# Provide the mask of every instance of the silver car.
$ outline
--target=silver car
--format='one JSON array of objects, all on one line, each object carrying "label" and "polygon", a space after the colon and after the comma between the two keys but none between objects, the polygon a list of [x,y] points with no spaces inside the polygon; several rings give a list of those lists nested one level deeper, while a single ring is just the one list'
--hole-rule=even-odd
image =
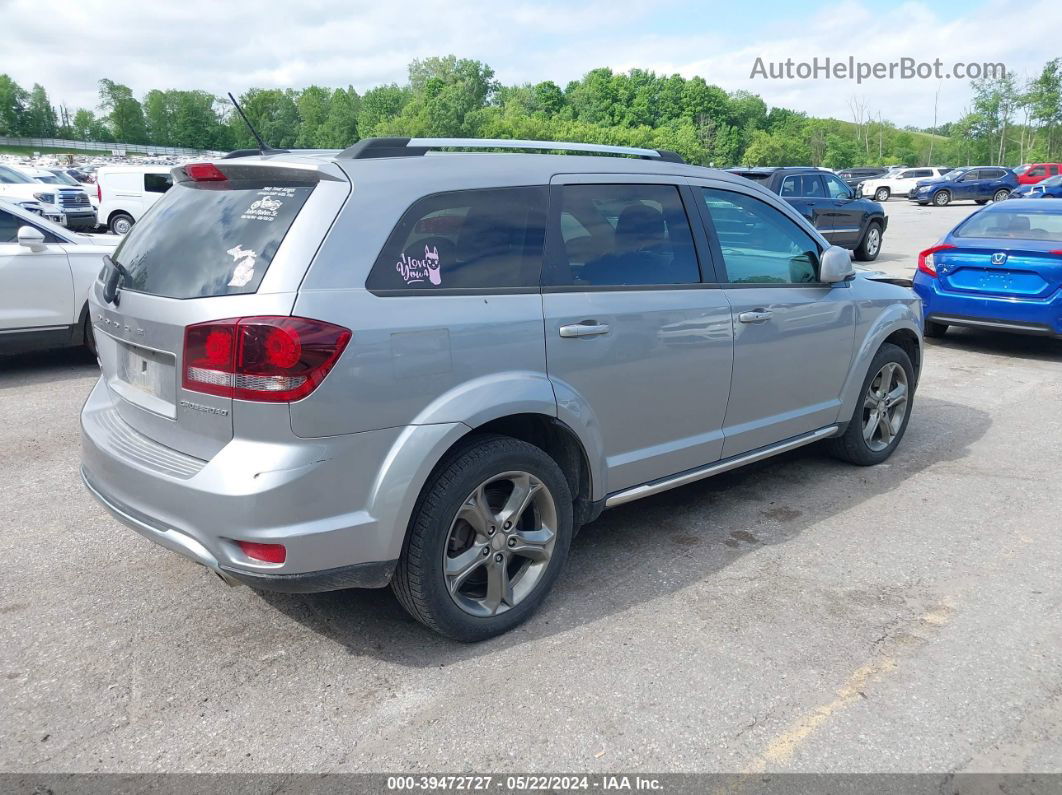
[{"label": "silver car", "polygon": [[[560,143],[427,139],[368,139],[343,152],[252,153],[173,169],[174,185],[126,236],[91,291],[91,312],[103,374],[84,406],[82,474],[87,487],[118,519],[155,542],[207,566],[228,582],[290,593],[390,585],[406,609],[429,628],[468,642],[504,632],[529,617],[561,574],[575,530],[607,509],[820,440],[848,462],[871,466],[891,456],[907,427],[922,356],[920,301],[908,287],[854,273],[848,252],[832,246],[781,198],[740,177],[685,164],[672,152]],[[570,154],[504,153],[499,150],[575,151]]]}]

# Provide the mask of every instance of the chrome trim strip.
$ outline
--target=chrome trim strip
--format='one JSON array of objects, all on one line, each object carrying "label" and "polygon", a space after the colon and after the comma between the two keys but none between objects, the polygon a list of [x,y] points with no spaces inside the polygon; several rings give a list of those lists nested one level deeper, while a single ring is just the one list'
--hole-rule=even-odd
[{"label": "chrome trim strip", "polygon": [[613,507],[684,485],[770,457],[776,454],[797,448],[834,435],[840,428],[836,424],[764,448],[746,453],[697,469],[665,479],[637,486],[614,494],[606,498],[605,507]]},{"label": "chrome trim strip", "polygon": [[487,148],[506,149],[556,150],[567,151],[594,152],[633,155],[656,159],[660,159],[660,153],[656,150],[634,147],[571,142],[497,139],[429,138],[411,138],[406,147],[477,149]]}]

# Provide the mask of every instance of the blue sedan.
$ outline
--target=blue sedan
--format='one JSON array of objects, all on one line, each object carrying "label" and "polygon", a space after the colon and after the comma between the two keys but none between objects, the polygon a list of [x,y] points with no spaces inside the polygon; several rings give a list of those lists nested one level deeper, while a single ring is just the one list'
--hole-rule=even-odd
[{"label": "blue sedan", "polygon": [[951,325],[993,329],[1010,332],[1062,337],[1062,202],[1046,202],[1029,198],[991,204],[972,214],[944,236],[938,245],[920,253],[913,287],[923,301],[924,331],[926,337],[940,337]]},{"label": "blue sedan", "polygon": [[1057,175],[1033,184],[1022,185],[1011,192],[1009,198],[1013,199],[1024,198],[1062,198],[1062,175]]}]

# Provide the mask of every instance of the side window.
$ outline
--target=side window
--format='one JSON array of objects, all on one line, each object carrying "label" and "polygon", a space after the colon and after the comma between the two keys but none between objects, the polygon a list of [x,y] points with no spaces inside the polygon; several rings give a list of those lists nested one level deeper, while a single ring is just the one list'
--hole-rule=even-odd
[{"label": "side window", "polygon": [[915,178],[921,178],[930,177],[933,175],[933,171],[929,169],[919,169],[911,172],[909,176]]},{"label": "side window", "polygon": [[736,192],[705,188],[702,193],[722,252],[728,282],[738,284],[804,284],[818,282],[819,247],[815,240],[783,213],[758,199]]},{"label": "side window", "polygon": [[801,176],[788,176],[783,179],[780,191],[781,197],[792,197],[803,196]]},{"label": "side window", "polygon": [[0,183],[7,184],[21,184],[27,181],[14,172],[7,168],[0,167]]},{"label": "side window", "polygon": [[169,173],[164,174],[144,173],[144,190],[148,192],[165,193],[172,185],[172,177]]},{"label": "side window", "polygon": [[672,185],[628,184],[602,184],[598,185],[568,185],[561,188],[560,227],[560,248],[545,281],[553,285],[600,286],[691,284],[700,282],[700,274],[690,227],[678,188]]},{"label": "side window", "polygon": [[1053,165],[1048,166],[1048,173],[1053,176],[1058,174],[1059,170],[1058,166],[1053,164]]},{"label": "side window", "polygon": [[20,225],[19,219],[7,212],[0,210],[0,244],[7,243],[17,243],[17,231]]},{"label": "side window", "polygon": [[1031,169],[1027,172],[1027,176],[1036,177],[1044,176],[1047,173],[1045,165],[1038,165]]},{"label": "side window", "polygon": [[435,194],[418,200],[403,214],[377,259],[366,283],[369,290],[505,288],[538,287],[543,255],[548,190],[544,186],[461,191]]},{"label": "side window", "polygon": [[824,175],[823,178],[825,180],[828,192],[830,197],[836,199],[848,199],[852,197],[852,192],[846,184],[836,177],[832,175]]},{"label": "side window", "polygon": [[822,178],[816,174],[806,174],[801,176],[802,183],[803,187],[801,195],[805,197],[809,197],[818,198],[825,197],[826,193],[823,184]]},{"label": "side window", "polygon": [[897,178],[902,179],[912,178],[918,176],[918,172],[914,170],[905,170],[897,175]]},{"label": "side window", "polygon": [[964,173],[960,176],[959,181],[966,182],[972,182],[980,178],[979,176],[980,172],[976,169],[970,169]]},{"label": "side window", "polygon": [[999,179],[1004,176],[1004,172],[1000,169],[990,169],[984,170],[984,169],[980,171],[980,178],[985,179]]}]

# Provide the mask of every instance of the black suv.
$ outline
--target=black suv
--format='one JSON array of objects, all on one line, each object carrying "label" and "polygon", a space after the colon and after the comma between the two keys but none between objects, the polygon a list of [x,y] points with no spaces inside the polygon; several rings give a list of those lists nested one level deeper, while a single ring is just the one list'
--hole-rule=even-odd
[{"label": "black suv", "polygon": [[836,245],[853,250],[856,260],[869,261],[876,259],[880,251],[883,235],[889,222],[880,204],[860,196],[856,190],[847,185],[835,174],[826,170],[809,167],[765,168],[727,169],[732,173],[752,180],[778,194],[809,220],[827,240]]},{"label": "black suv", "polygon": [[847,184],[853,188],[857,187],[863,181],[883,176],[888,173],[889,169],[882,167],[854,167],[837,172],[837,175]]}]

